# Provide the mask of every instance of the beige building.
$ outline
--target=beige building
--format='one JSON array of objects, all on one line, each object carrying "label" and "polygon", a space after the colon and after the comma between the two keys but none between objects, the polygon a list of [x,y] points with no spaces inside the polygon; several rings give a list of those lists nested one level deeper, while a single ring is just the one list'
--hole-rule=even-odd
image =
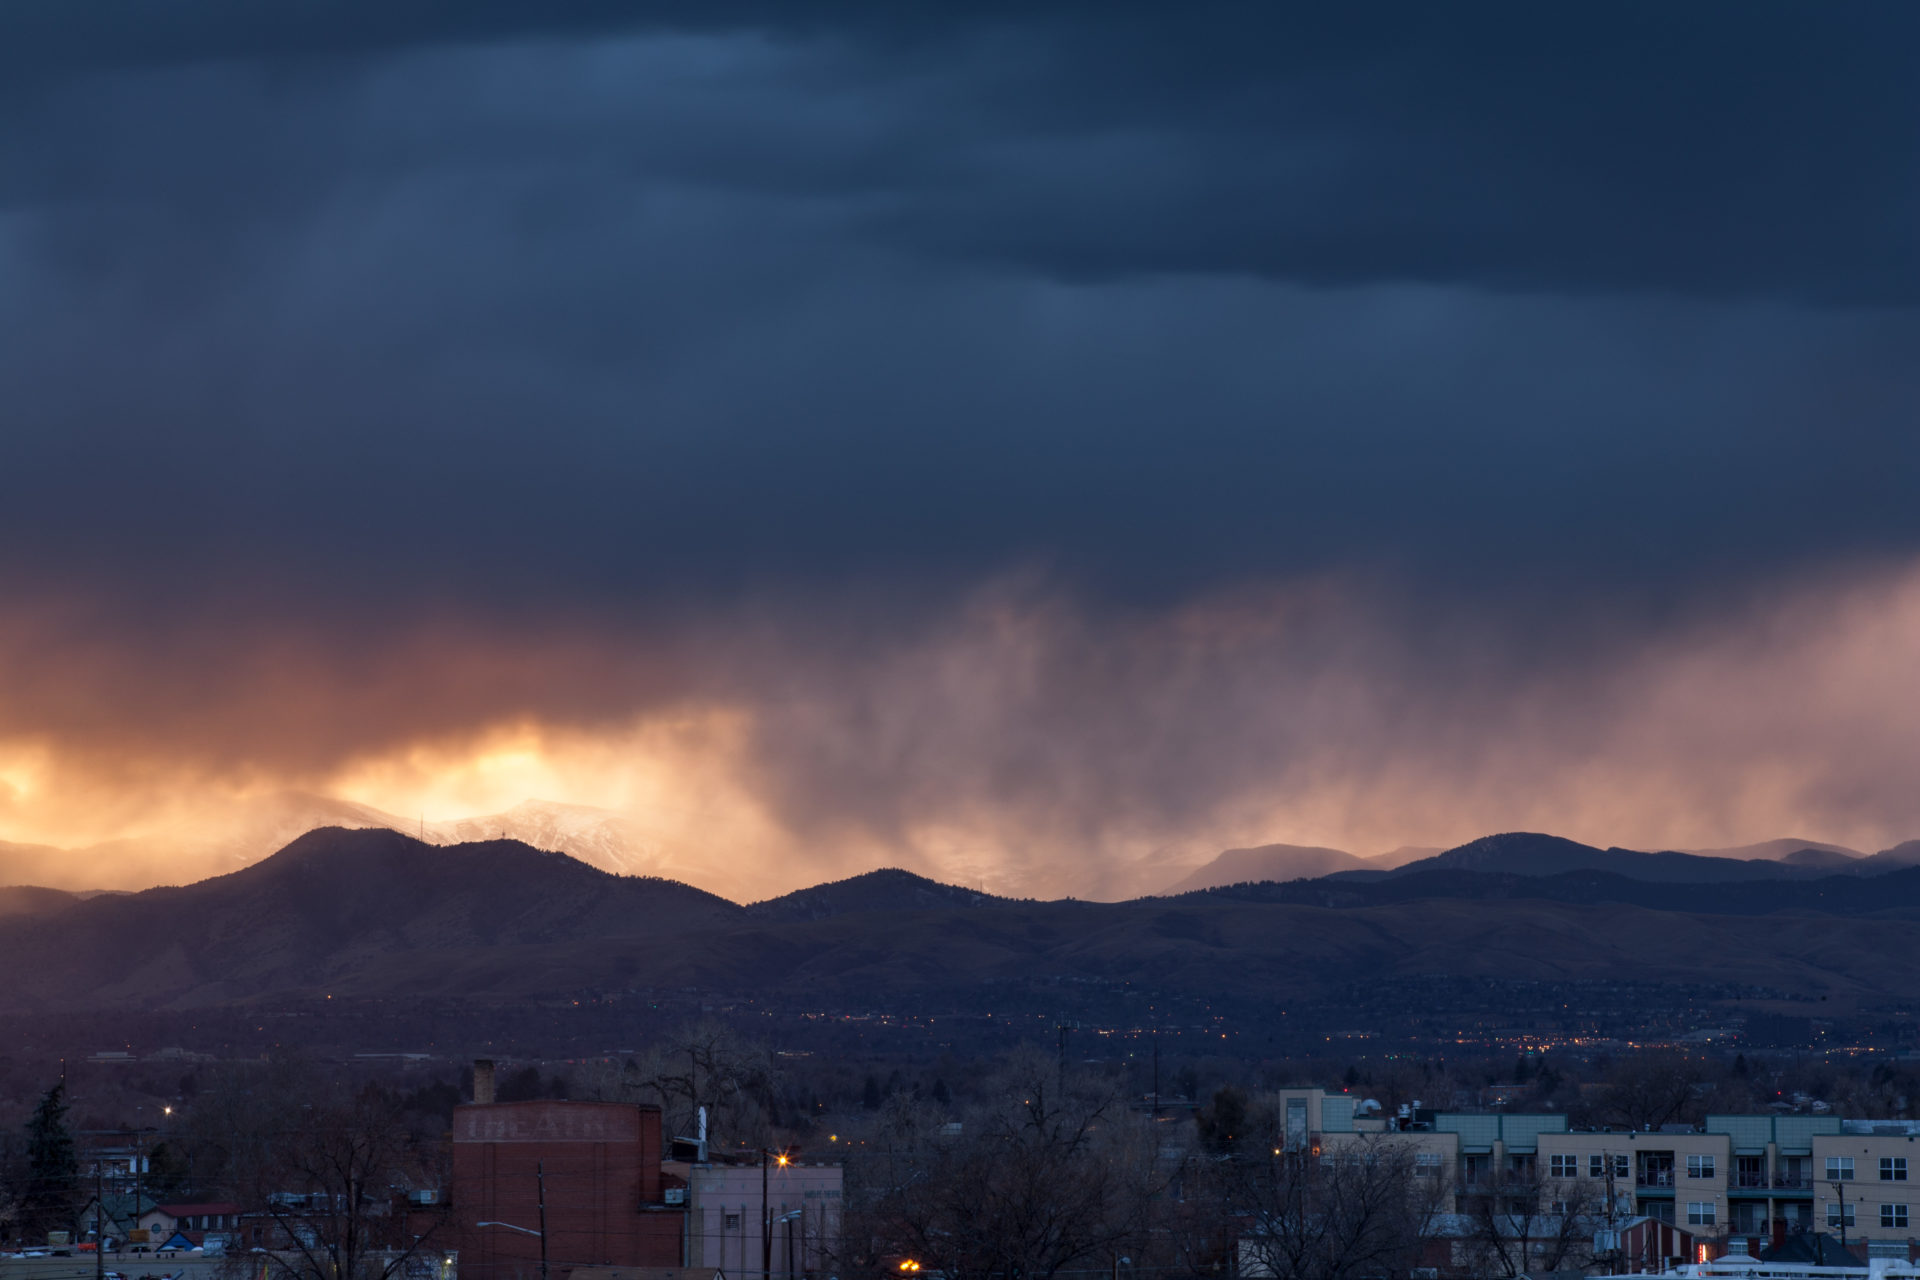
[{"label": "beige building", "polygon": [[1841,1132],[1817,1135],[1813,1140],[1810,1164],[1814,1225],[1851,1242],[1868,1241],[1876,1253],[1895,1254],[1892,1245],[1920,1240],[1920,1194],[1915,1191],[1920,1168],[1920,1123],[1883,1121],[1841,1121]]},{"label": "beige building", "polygon": [[1876,1255],[1910,1257],[1920,1246],[1920,1121],[1856,1121],[1817,1115],[1715,1115],[1695,1131],[1569,1131],[1564,1115],[1425,1112],[1383,1116],[1350,1095],[1318,1089],[1284,1089],[1278,1095],[1284,1149],[1312,1154],[1367,1140],[1412,1144],[1416,1175],[1433,1177],[1459,1212],[1477,1195],[1496,1194],[1518,1179],[1537,1183],[1552,1207],[1665,1221],[1707,1240],[1739,1236],[1753,1248],[1800,1231],[1823,1231]]},{"label": "beige building", "polygon": [[729,1275],[761,1274],[764,1264],[771,1278],[808,1274],[830,1268],[838,1250],[844,1172],[839,1164],[799,1162],[773,1163],[764,1170],[757,1161],[735,1163],[717,1159],[710,1163],[670,1162],[662,1167],[685,1181],[686,1231],[684,1254],[688,1267],[717,1269]]}]

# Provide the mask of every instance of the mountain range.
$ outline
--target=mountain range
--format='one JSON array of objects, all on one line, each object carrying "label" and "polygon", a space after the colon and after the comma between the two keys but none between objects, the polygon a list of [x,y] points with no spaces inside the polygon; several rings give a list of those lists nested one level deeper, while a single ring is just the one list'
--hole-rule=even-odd
[{"label": "mountain range", "polygon": [[[69,848],[0,841],[0,884],[72,890],[131,890],[192,883],[253,865],[307,831],[324,827],[394,830],[437,846],[510,839],[541,849],[560,851],[610,874],[674,879],[740,903],[755,895],[725,860],[687,849],[632,815],[586,805],[529,800],[498,813],[436,823],[406,818],[363,804],[290,790],[246,799],[222,816],[172,827],[144,837]],[[1172,896],[1225,885],[1349,876],[1376,877],[1452,868],[1534,876],[1589,869],[1653,882],[1704,883],[1842,874],[1873,875],[1920,863],[1920,840],[1868,855],[1837,845],[1789,837],[1733,848],[1648,852],[1590,846],[1548,835],[1508,832],[1449,849],[1409,846],[1370,856],[1327,847],[1278,844],[1228,849],[1199,864],[1182,851],[1168,848],[1112,873],[1102,897]]]},{"label": "mountain range", "polygon": [[[804,993],[811,999],[875,1000],[889,993],[977,992],[996,983],[1041,981],[1195,993],[1268,992],[1313,999],[1350,986],[1442,977],[1559,982],[1652,982],[1775,990],[1796,999],[1873,1006],[1907,999],[1920,975],[1920,867],[1880,875],[1713,882],[1654,881],[1586,868],[1534,876],[1499,870],[1531,842],[1562,861],[1587,856],[1548,836],[1501,835],[1390,871],[1234,886],[1120,903],[1009,900],[888,869],[744,906],[668,878],[617,875],[510,839],[436,846],[388,829],[310,831],[259,863],[190,885],[84,898],[42,889],[0,895],[0,1010],[184,1009],[325,996],[521,1000],[643,988]],[[1630,867],[1693,865],[1676,853]]]}]

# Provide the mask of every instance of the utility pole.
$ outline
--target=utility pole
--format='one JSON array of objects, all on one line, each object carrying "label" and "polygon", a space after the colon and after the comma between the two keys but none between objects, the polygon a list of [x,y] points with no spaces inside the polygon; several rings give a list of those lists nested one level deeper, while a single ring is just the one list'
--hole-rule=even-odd
[{"label": "utility pole", "polygon": [[1156,1118],[1161,1110],[1160,1069],[1160,1028],[1156,1019],[1152,1035],[1152,1113]]},{"label": "utility pole", "polygon": [[1065,1079],[1068,1032],[1081,1029],[1081,1023],[1077,1020],[1063,1016],[1056,1023],[1058,1038],[1058,1062],[1056,1087],[1059,1105],[1064,1106],[1066,1096]]},{"label": "utility pole", "polygon": [[1058,1041],[1058,1065],[1056,1089],[1060,1105],[1064,1105],[1065,1095],[1064,1079],[1066,1066],[1066,1049],[1068,1032],[1080,1025],[1075,1021],[1063,1018],[1057,1025]]},{"label": "utility pole", "polygon": [[103,1221],[104,1212],[100,1158],[96,1153],[95,1165],[96,1200],[95,1205],[95,1280],[104,1280],[104,1258],[105,1236]]},{"label": "utility pole", "polygon": [[549,1258],[548,1231],[544,1185],[544,1161],[539,1161],[536,1165],[536,1174],[538,1193],[538,1218],[541,1260],[541,1280],[549,1280]]},{"label": "utility pole", "polygon": [[1613,1152],[1607,1152],[1602,1157],[1605,1162],[1606,1183],[1605,1185],[1607,1229],[1609,1238],[1609,1256],[1617,1258],[1623,1257],[1623,1251],[1616,1222],[1616,1195],[1614,1186],[1615,1168],[1615,1158]]},{"label": "utility pole", "polygon": [[770,1154],[764,1147],[761,1152],[763,1205],[762,1204],[763,1234],[763,1263],[762,1272],[763,1280],[769,1280],[771,1267],[771,1251],[772,1247],[769,1184],[769,1164]]}]

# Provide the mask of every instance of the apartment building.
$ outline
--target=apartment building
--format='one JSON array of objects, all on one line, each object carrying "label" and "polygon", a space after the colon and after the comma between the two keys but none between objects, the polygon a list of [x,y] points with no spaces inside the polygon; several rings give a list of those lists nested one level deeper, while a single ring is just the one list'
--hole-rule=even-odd
[{"label": "apartment building", "polygon": [[1898,1252],[1893,1246],[1920,1238],[1920,1149],[1920,1122],[1841,1120],[1839,1132],[1815,1135],[1809,1164],[1812,1183],[1814,1225],[1853,1242],[1867,1241],[1870,1253],[1911,1257],[1914,1251]]},{"label": "apartment building", "polygon": [[1469,1196],[1486,1190],[1512,1173],[1531,1170],[1543,1135],[1566,1130],[1565,1115],[1431,1112],[1410,1108],[1405,1116],[1388,1116],[1367,1112],[1353,1096],[1312,1087],[1279,1090],[1283,1151],[1319,1156],[1325,1151],[1390,1135],[1396,1146],[1411,1146],[1415,1176],[1442,1180],[1456,1196]]},{"label": "apartment building", "polygon": [[1279,1094],[1284,1149],[1316,1155],[1367,1140],[1412,1145],[1416,1176],[1436,1178],[1457,1211],[1477,1196],[1510,1192],[1517,1181],[1536,1186],[1550,1204],[1589,1213],[1649,1218],[1684,1228],[1696,1238],[1740,1237],[1755,1250],[1805,1231],[1828,1232],[1870,1256],[1920,1257],[1920,1122],[1850,1120],[1835,1116],[1713,1115],[1697,1129],[1646,1131],[1570,1131],[1564,1115],[1431,1112],[1413,1109],[1391,1116],[1373,1112],[1350,1095],[1317,1089],[1287,1089]]}]

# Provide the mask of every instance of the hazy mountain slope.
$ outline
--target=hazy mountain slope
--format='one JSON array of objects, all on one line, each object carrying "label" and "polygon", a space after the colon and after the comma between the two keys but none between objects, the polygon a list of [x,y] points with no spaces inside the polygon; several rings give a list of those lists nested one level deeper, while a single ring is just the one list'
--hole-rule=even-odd
[{"label": "hazy mountain slope", "polygon": [[42,886],[71,887],[70,877],[80,869],[74,865],[72,851],[44,845],[0,841],[0,884],[19,886]]},{"label": "hazy mountain slope", "polygon": [[1858,860],[1852,868],[1860,875],[1875,875],[1907,867],[1920,866],[1920,840],[1910,840]]},{"label": "hazy mountain slope", "polygon": [[1411,862],[1437,855],[1445,851],[1441,846],[1417,846],[1407,845],[1364,859],[1368,867],[1383,870],[1394,870]]},{"label": "hazy mountain slope", "polygon": [[77,895],[65,891],[34,886],[0,886],[0,917],[44,915],[64,909],[81,900]]},{"label": "hazy mountain slope", "polygon": [[773,921],[815,920],[860,913],[887,912],[891,913],[977,907],[1007,901],[973,890],[944,884],[900,869],[888,868],[798,891],[746,907],[747,914],[755,919]]},{"label": "hazy mountain slope", "polygon": [[404,820],[371,807],[300,792],[280,792],[236,802],[218,817],[175,826],[146,836],[66,848],[0,843],[0,881],[75,890],[110,889],[143,889],[158,885],[186,885],[255,863],[305,833],[323,827],[404,829]]},{"label": "hazy mountain slope", "polygon": [[625,816],[599,808],[530,799],[502,813],[448,822],[426,824],[427,838],[434,843],[452,844],[499,839],[517,840],[532,847],[563,852],[600,869],[618,874],[656,874],[655,869],[665,858],[666,850],[661,839]]},{"label": "hazy mountain slope", "polygon": [[619,875],[645,875],[677,880],[740,903],[751,896],[746,884],[728,872],[723,862],[675,848],[665,836],[628,815],[602,808],[530,799],[504,812],[456,821],[426,824],[426,838],[435,843],[448,844],[497,839],[517,840],[532,847],[563,852],[600,869]]},{"label": "hazy mountain slope", "polygon": [[1317,878],[1339,871],[1362,870],[1372,865],[1369,861],[1338,849],[1284,844],[1272,844],[1257,847],[1228,849],[1163,890],[1163,895],[1174,895],[1215,886],[1244,882],[1277,881]]},{"label": "hazy mountain slope", "polygon": [[1746,845],[1717,848],[1695,848],[1682,851],[1697,856],[1724,858],[1781,860],[1805,850],[1813,850],[1835,855],[1847,859],[1856,859],[1863,856],[1862,852],[1844,846],[1792,837],[1787,837]]},{"label": "hazy mountain slope", "polygon": [[1484,837],[1431,858],[1411,862],[1388,874],[1397,877],[1435,869],[1545,876],[1575,871],[1599,871],[1657,883],[1720,883],[1794,876],[1797,869],[1771,861],[1710,858],[1675,852],[1648,853],[1617,848],[1601,849],[1559,837],[1539,833],[1515,832]]},{"label": "hazy mountain slope", "polygon": [[1857,873],[1863,859],[1859,856],[1820,848],[1808,847],[1784,855],[1774,860],[1780,865],[1819,874]]}]

